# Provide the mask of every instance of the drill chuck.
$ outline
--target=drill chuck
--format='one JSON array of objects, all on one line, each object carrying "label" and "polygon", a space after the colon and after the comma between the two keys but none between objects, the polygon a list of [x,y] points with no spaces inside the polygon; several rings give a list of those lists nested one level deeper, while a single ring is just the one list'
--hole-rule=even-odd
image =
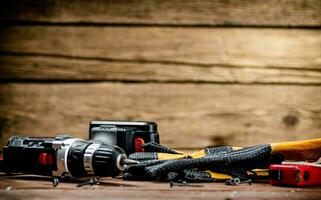
[{"label": "drill chuck", "polygon": [[125,169],[125,165],[134,164],[136,161],[128,160],[124,150],[116,146],[106,145],[98,141],[87,141],[79,138],[75,138],[68,136],[58,136],[54,138],[42,138],[20,137],[14,136],[9,139],[7,145],[3,148],[4,171],[9,174],[14,173],[26,173],[58,177],[62,177],[69,176],[76,179],[85,177],[102,176],[117,176]]}]

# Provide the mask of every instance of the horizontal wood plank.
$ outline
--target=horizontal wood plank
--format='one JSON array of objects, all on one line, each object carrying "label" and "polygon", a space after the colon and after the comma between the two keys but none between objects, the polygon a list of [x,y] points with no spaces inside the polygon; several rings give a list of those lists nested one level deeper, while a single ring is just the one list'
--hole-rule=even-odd
[{"label": "horizontal wood plank", "polygon": [[170,64],[160,63],[136,62],[125,61],[126,62],[91,59],[84,59],[42,56],[0,55],[0,80],[7,81],[101,81],[127,81],[184,82],[232,83],[253,84],[261,83],[266,84],[270,83],[277,84],[321,84],[321,70],[317,70],[302,68],[296,68],[288,69],[284,68],[262,67],[238,67],[214,65],[207,66],[169,63]]},{"label": "horizontal wood plank", "polygon": [[229,1],[215,0],[204,0],[200,1],[194,0],[190,0],[182,2],[178,0],[145,0],[141,1],[137,0],[131,1],[127,0],[119,1],[108,0],[104,1],[100,0],[86,1],[69,1],[57,0],[59,1],[43,0],[39,1],[5,0],[0,8],[0,21],[20,21],[66,23],[103,23],[126,24],[154,24],[177,25],[230,25],[253,26],[321,26],[321,2],[318,0],[271,0],[267,1],[255,0]]},{"label": "horizontal wood plank", "polygon": [[95,119],[102,120],[116,119],[127,120],[153,120],[158,123],[162,143],[171,147],[194,148],[203,147],[207,145],[251,145],[270,142],[313,138],[321,136],[321,87],[315,86],[295,86],[245,85],[195,84],[151,84],[89,83],[55,84],[34,83],[26,84],[0,84],[0,102],[1,146],[10,135],[17,134],[34,136],[53,135],[65,133],[86,138],[88,134],[88,122]]},{"label": "horizontal wood plank", "polygon": [[163,28],[151,27],[147,28],[127,27],[70,27],[52,26],[48,27],[38,26],[10,26],[8,27],[2,27],[2,38],[0,38],[0,51],[4,52],[37,55],[61,56],[62,57],[96,59],[112,61],[150,62],[168,64],[183,64],[209,66],[207,65],[233,67],[257,67],[290,68],[321,69],[321,30],[287,29],[226,28]]}]

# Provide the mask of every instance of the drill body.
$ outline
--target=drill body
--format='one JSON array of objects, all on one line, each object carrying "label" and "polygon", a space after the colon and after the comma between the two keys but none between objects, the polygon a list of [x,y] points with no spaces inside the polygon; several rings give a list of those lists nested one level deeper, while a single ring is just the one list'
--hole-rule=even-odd
[{"label": "drill body", "polygon": [[14,136],[8,139],[7,145],[3,149],[3,158],[4,172],[8,174],[19,173],[24,173],[62,178],[68,176],[76,179],[80,179],[85,177],[106,176],[116,176],[124,170],[124,161],[127,158],[125,153],[120,147],[103,144],[98,141],[87,141],[82,139],[69,136],[60,136],[49,138],[28,137]]}]

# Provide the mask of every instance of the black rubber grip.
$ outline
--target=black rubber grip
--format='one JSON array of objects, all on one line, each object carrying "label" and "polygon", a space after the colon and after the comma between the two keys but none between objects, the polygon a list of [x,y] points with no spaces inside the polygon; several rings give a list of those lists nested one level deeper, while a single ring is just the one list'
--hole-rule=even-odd
[{"label": "black rubber grip", "polygon": [[100,176],[117,176],[121,171],[117,166],[117,158],[123,154],[125,154],[124,150],[116,146],[102,145],[94,152],[93,159],[93,166],[95,173],[95,175]]},{"label": "black rubber grip", "polygon": [[68,169],[71,175],[75,177],[82,177],[87,175],[87,174],[84,167],[83,161],[83,157],[86,149],[91,143],[86,141],[76,141],[78,142],[73,143],[70,147],[67,158],[67,163]]}]

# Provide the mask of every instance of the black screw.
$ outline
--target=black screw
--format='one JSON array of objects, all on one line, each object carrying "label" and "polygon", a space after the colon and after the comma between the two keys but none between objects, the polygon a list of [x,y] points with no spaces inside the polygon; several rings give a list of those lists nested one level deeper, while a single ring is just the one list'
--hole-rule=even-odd
[{"label": "black screw", "polygon": [[252,184],[252,180],[250,179],[249,179],[245,181],[242,181],[242,183],[248,183],[250,186]]},{"label": "black screw", "polygon": [[241,182],[239,178],[233,178],[228,180],[224,183],[227,185],[239,185]]},{"label": "black screw", "polygon": [[180,183],[176,182],[170,182],[170,188],[175,187],[173,186],[184,187],[203,187],[203,185],[199,184],[190,183],[184,182]]},{"label": "black screw", "polygon": [[59,179],[54,177],[52,180],[53,186],[56,187],[59,183]]},{"label": "black screw", "polygon": [[90,180],[77,184],[77,187],[81,187],[87,185],[95,185],[99,184],[99,178],[91,178]]}]

